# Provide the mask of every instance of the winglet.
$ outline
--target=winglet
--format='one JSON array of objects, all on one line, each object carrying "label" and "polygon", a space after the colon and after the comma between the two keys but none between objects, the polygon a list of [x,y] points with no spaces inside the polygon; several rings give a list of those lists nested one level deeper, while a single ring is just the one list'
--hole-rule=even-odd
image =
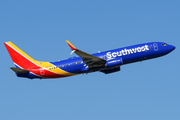
[{"label": "winglet", "polygon": [[71,49],[74,51],[77,50],[67,39],[66,41]]}]

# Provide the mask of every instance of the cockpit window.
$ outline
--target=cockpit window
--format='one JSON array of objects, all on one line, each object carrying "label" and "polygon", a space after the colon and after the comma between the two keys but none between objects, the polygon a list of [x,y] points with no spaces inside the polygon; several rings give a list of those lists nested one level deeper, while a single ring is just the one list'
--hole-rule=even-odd
[{"label": "cockpit window", "polygon": [[162,46],[166,46],[168,44],[164,43],[163,42]]}]

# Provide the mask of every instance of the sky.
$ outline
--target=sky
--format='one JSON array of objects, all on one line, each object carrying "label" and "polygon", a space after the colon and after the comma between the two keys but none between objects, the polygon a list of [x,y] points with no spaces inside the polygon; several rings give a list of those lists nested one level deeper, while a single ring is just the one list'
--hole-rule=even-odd
[{"label": "sky", "polygon": [[[180,65],[179,60],[180,48],[180,1],[178,0],[100,0],[22,0],[0,0],[0,44],[1,57],[0,102],[0,120],[93,120],[171,120],[179,120],[180,116],[180,82],[179,71]],[[70,55],[71,51],[65,40],[68,40],[77,48],[91,54],[101,51],[124,47],[137,44],[149,42],[164,42],[176,46],[175,50],[166,56],[141,62],[120,66],[122,71],[106,75],[100,72],[90,73],[86,75],[79,75],[65,78],[53,79],[45,79],[41,80],[37,79],[32,80],[24,78],[20,78],[16,77],[13,71],[8,68],[14,65],[3,43],[8,41],[12,42],[21,49],[36,60],[45,61],[54,61],[66,59],[75,55]]]}]

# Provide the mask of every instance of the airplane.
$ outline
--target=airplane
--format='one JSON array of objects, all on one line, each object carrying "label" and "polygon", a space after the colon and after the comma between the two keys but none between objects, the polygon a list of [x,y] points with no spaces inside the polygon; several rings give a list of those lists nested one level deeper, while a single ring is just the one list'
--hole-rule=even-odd
[{"label": "airplane", "polygon": [[108,74],[120,71],[120,66],[135,62],[142,61],[159,57],[163,56],[169,53],[175,49],[175,46],[162,42],[153,42],[140,44],[121,48],[100,52],[93,54],[89,54],[80,50],[76,48],[67,40],[66,41],[67,43],[72,50],[71,54],[74,53],[78,55],[78,57],[72,57],[68,59],[54,62],[49,62],[39,61],[35,60],[28,55],[16,46],[11,42],[5,42],[4,44],[11,57],[13,62],[15,65],[15,67],[10,67],[16,74],[19,77],[27,78],[32,79],[37,78],[41,79],[50,78],[60,78],[72,76],[74,75],[85,74],[93,72],[99,71],[103,73]]}]

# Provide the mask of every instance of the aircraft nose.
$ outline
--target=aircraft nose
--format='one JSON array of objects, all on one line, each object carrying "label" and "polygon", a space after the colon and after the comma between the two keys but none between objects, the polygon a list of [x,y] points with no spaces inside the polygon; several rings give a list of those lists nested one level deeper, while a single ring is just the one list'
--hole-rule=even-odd
[{"label": "aircraft nose", "polygon": [[170,45],[170,50],[173,51],[176,47],[172,45]]}]

